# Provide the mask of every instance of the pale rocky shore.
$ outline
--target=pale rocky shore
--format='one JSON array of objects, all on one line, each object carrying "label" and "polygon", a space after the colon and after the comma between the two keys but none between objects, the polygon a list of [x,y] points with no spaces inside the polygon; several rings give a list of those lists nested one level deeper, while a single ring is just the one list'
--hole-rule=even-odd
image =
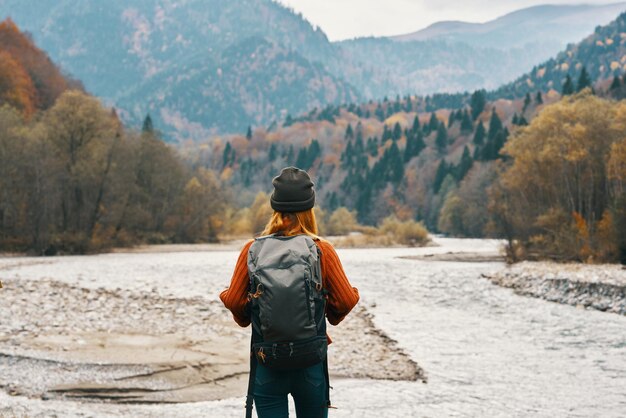
[{"label": "pale rocky shore", "polygon": [[[0,309],[3,319],[0,323],[0,390],[10,395],[46,400],[79,400],[83,402],[148,403],[173,403],[206,401],[243,396],[247,383],[249,330],[237,327],[219,301],[200,298],[177,298],[160,296],[156,288],[141,292],[123,289],[85,288],[48,279],[39,280],[5,279],[0,294]],[[423,370],[374,324],[366,309],[360,307],[339,326],[328,330],[335,341],[331,346],[331,377],[382,379],[416,381],[425,379]]]},{"label": "pale rocky shore", "polygon": [[554,302],[604,311],[622,315],[626,315],[626,269],[619,265],[603,265],[563,264],[548,262],[523,262],[508,267],[496,273],[482,276],[497,285],[513,289],[516,294],[535,297]]}]

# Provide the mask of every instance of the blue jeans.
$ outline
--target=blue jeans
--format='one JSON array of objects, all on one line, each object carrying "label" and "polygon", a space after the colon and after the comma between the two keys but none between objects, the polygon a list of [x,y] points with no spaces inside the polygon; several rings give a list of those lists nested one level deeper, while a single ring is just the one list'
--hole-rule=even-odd
[{"label": "blue jeans", "polygon": [[257,365],[254,392],[254,403],[259,418],[285,418],[289,416],[287,395],[291,394],[294,400],[297,418],[328,418],[328,409],[326,403],[326,381],[323,363],[320,363],[304,369],[285,371],[278,371],[269,369],[260,364]]}]

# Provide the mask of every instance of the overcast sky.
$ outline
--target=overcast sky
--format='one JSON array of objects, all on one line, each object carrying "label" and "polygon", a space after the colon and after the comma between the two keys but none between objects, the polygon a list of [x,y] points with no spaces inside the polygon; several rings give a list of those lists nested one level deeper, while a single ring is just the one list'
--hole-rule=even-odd
[{"label": "overcast sky", "polygon": [[606,4],[619,2],[608,0],[587,0],[581,1],[561,0],[422,0],[276,0],[302,13],[313,25],[320,27],[332,41],[364,36],[383,36],[410,33],[423,28],[435,22],[445,20],[459,20],[471,22],[484,22],[516,10],[540,4]]}]

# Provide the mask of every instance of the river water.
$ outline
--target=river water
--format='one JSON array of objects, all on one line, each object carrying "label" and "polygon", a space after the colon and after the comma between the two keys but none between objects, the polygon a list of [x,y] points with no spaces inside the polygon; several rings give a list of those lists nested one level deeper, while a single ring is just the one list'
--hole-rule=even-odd
[{"label": "river water", "polygon": [[[331,411],[331,417],[527,417],[626,417],[626,317],[518,296],[511,291],[494,285],[479,276],[505,268],[502,263],[439,262],[402,259],[398,257],[453,251],[494,252],[499,244],[488,240],[436,239],[440,247],[338,251],[350,280],[361,292],[362,302],[374,316],[375,323],[400,345],[427,373],[429,383],[341,379],[333,381],[332,400],[339,409]],[[1,277],[41,278],[48,277],[88,287],[116,287],[140,290],[155,287],[164,295],[205,297],[214,300],[229,280],[238,253],[231,251],[123,254],[38,259],[0,258]],[[243,398],[193,404],[126,406],[31,400],[0,395],[0,402],[46,416],[46,411],[64,416],[187,416],[241,417]]]}]

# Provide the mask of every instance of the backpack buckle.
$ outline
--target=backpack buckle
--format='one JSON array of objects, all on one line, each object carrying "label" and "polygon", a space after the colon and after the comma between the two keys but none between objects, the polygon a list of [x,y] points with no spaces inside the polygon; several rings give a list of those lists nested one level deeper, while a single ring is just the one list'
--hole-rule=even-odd
[{"label": "backpack buckle", "polygon": [[323,287],[321,283],[316,283],[315,287],[316,289],[316,291],[321,292],[323,288]]},{"label": "backpack buckle", "polygon": [[265,363],[265,360],[266,356],[263,351],[263,347],[260,347],[257,353],[257,357],[261,360],[262,363]]},{"label": "backpack buckle", "polygon": [[249,292],[247,297],[249,301],[250,300],[259,298],[263,293],[263,286],[260,282],[259,284],[257,284],[256,292],[253,294]]}]

